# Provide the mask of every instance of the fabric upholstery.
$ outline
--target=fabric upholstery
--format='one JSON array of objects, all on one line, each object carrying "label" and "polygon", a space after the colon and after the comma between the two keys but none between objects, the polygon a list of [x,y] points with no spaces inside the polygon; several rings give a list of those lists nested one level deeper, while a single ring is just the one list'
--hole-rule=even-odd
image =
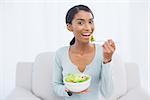
[{"label": "fabric upholstery", "polygon": [[41,99],[37,97],[33,94],[32,93],[32,92],[24,88],[18,87],[17,86],[7,98],[7,100],[41,100]]},{"label": "fabric upholstery", "polygon": [[[34,64],[29,62],[21,62],[17,64],[16,79],[16,86],[14,90],[7,96],[6,100],[63,100],[63,98],[59,98],[54,95],[52,91],[52,85],[51,87],[52,77],[52,62],[54,55],[54,53],[46,52],[47,53],[42,53],[36,57]],[[135,63],[123,63],[123,62],[118,55],[114,55],[113,58],[112,63],[111,61],[113,79],[114,85],[114,91],[113,95],[107,100],[150,100],[149,96],[148,98],[148,93],[144,92],[142,88],[140,86],[140,81],[138,67]],[[102,97],[102,99],[100,100],[104,100],[106,99]]]},{"label": "fabric upholstery", "polygon": [[146,95],[147,93],[140,88],[137,88],[133,89],[129,91],[128,92],[128,93],[120,98],[120,100],[150,100],[150,96]]},{"label": "fabric upholstery", "polygon": [[54,55],[54,53],[50,53],[48,52],[46,53],[42,53],[37,56],[35,60],[35,62],[33,66],[32,81],[32,90],[34,94],[40,97],[45,100],[63,100],[55,96],[54,92],[53,94],[51,83],[52,83],[52,63]]},{"label": "fabric upholstery", "polygon": [[17,65],[17,67],[16,74],[17,72],[16,77],[16,86],[25,88],[26,89],[31,90],[31,86],[32,76],[32,70],[33,62],[19,62]]}]

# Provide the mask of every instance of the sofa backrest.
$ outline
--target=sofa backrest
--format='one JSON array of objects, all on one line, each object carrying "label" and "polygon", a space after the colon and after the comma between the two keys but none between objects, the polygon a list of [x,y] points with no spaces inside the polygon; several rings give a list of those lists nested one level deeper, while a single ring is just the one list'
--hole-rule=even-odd
[{"label": "sofa backrest", "polygon": [[32,80],[32,90],[34,94],[40,98],[42,98],[44,100],[61,100],[63,99],[56,96],[55,95],[52,90],[52,85],[51,87],[52,79],[52,61],[55,54],[56,53],[50,52],[45,52],[47,53],[42,53],[37,56],[34,63],[33,67]]},{"label": "sofa backrest", "polygon": [[16,86],[18,87],[22,87],[26,89],[31,91],[31,86],[32,88],[31,84],[32,78],[32,70],[33,62],[19,62],[18,64],[17,62],[16,76]]},{"label": "sofa backrest", "polygon": [[127,62],[125,63],[127,75],[127,89],[129,90],[139,87],[141,87],[140,76],[139,68],[137,64],[132,62]]}]

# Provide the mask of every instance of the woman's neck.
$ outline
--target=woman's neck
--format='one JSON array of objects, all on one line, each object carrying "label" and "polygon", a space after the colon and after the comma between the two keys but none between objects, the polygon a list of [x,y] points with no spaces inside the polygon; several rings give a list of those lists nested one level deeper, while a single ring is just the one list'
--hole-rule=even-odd
[{"label": "woman's neck", "polygon": [[73,44],[72,47],[72,52],[77,53],[81,55],[82,55],[90,51],[92,46],[90,43],[83,43],[75,42],[74,46]]}]

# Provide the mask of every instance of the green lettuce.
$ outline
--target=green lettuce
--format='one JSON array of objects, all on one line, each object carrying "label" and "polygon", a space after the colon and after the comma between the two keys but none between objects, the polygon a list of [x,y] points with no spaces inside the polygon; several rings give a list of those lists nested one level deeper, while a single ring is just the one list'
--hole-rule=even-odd
[{"label": "green lettuce", "polygon": [[87,81],[90,77],[85,75],[79,74],[73,74],[69,73],[65,78],[65,80],[66,82],[79,83]]}]

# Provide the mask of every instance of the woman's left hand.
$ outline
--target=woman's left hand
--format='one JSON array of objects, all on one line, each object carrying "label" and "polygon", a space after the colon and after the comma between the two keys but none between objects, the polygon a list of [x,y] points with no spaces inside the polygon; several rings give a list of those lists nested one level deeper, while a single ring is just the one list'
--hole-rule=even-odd
[{"label": "woman's left hand", "polygon": [[113,40],[111,39],[110,39],[107,41],[102,45],[103,49],[103,63],[105,64],[110,62],[112,58],[112,56],[115,50],[115,44]]}]

